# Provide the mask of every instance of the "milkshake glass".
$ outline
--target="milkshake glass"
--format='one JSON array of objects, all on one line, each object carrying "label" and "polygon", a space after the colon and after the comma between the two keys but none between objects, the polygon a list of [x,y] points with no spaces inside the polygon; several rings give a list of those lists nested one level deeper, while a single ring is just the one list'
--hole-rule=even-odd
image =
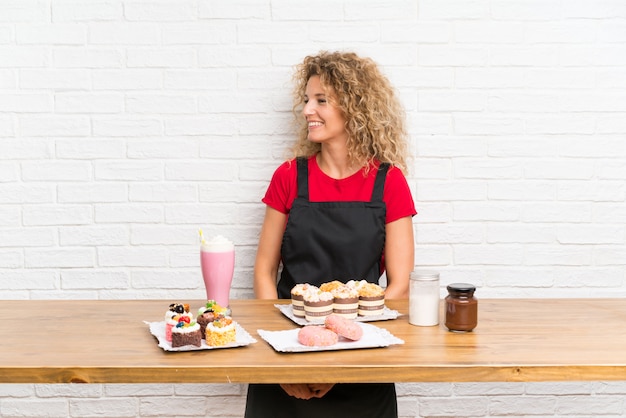
[{"label": "milkshake glass", "polygon": [[221,307],[229,307],[229,296],[234,270],[235,251],[233,243],[224,237],[220,235],[207,240],[202,239],[201,244],[200,253],[201,269],[206,290],[207,300],[215,300]]}]

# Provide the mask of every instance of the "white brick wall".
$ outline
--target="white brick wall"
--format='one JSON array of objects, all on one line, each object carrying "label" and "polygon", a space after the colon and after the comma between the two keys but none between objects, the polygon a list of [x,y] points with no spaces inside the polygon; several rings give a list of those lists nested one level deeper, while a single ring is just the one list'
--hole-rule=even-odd
[{"label": "white brick wall", "polygon": [[[263,206],[259,201],[291,138],[289,84],[291,68],[306,54],[323,49],[352,49],[377,60],[397,87],[407,111],[415,159],[409,179],[420,214],[416,219],[416,264],[441,270],[443,283],[462,280],[478,284],[478,297],[626,297],[626,3],[622,0],[326,0],[304,3],[291,0],[1,0],[0,5],[0,299],[195,299],[204,297],[198,273],[197,230],[230,236],[238,245],[234,297],[251,297],[251,272]],[[241,416],[246,385],[0,385],[0,416],[120,416]],[[625,382],[520,384],[404,384],[399,387],[401,416],[626,416]]]}]

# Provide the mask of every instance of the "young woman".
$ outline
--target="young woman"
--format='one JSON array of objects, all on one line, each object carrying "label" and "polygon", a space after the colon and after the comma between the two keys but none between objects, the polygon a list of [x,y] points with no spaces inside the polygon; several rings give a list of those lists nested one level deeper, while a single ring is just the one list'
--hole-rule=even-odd
[{"label": "young woman", "polygon": [[[405,177],[407,148],[404,113],[389,82],[371,59],[358,57],[355,53],[323,52],[315,56],[307,56],[295,73],[294,108],[300,127],[293,158],[277,167],[263,201],[267,206],[256,258],[254,276],[255,295],[262,299],[289,298],[291,288],[298,283],[320,284],[332,280],[347,281],[353,279],[377,283],[383,271],[387,274],[385,298],[408,298],[409,275],[414,265],[413,217],[417,212]],[[397,404],[394,384],[304,384],[249,385],[246,413],[247,418],[264,417],[397,417]],[[282,271],[277,284],[278,271],[282,263]]]}]

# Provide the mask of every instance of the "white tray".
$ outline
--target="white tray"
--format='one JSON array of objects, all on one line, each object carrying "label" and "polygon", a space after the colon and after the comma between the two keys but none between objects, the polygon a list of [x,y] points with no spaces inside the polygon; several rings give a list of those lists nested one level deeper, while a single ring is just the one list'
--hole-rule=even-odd
[{"label": "white tray", "polygon": [[[353,321],[362,322],[370,322],[397,319],[400,315],[398,311],[389,309],[385,306],[382,315],[364,316],[359,316]],[[293,313],[293,309],[292,304],[275,304],[274,306],[280,310],[284,315],[290,319],[295,323],[302,326],[306,325],[315,324],[301,317],[296,317]]]},{"label": "white tray", "polygon": [[298,342],[298,333],[301,328],[279,331],[271,331],[259,329],[256,332],[278,352],[304,352],[327,351],[370,348],[385,347],[396,344],[404,344],[403,340],[396,337],[385,329],[366,323],[358,323],[363,329],[363,335],[361,339],[357,341],[353,341],[339,337],[339,342],[331,346],[317,347],[304,346]]},{"label": "white tray", "polygon": [[170,342],[166,340],[165,333],[165,321],[157,322],[151,322],[143,321],[149,326],[151,334],[155,336],[159,342],[158,346],[167,351],[185,351],[206,350],[227,348],[231,348],[249,345],[249,344],[258,342],[246,330],[237,323],[236,324],[236,341],[222,346],[211,346],[207,345],[205,339],[201,339],[201,346],[188,345],[174,348]]}]

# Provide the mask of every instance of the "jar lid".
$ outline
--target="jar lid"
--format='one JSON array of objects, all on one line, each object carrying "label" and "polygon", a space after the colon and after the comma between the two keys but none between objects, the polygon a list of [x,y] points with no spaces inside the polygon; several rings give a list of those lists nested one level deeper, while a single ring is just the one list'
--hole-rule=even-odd
[{"label": "jar lid", "polygon": [[450,291],[450,290],[458,292],[472,292],[476,290],[476,288],[474,285],[467,283],[452,283],[447,286],[447,290]]},{"label": "jar lid", "polygon": [[431,281],[438,280],[439,278],[439,274],[437,271],[423,270],[416,270],[412,272],[410,276],[411,280],[427,281]]}]

